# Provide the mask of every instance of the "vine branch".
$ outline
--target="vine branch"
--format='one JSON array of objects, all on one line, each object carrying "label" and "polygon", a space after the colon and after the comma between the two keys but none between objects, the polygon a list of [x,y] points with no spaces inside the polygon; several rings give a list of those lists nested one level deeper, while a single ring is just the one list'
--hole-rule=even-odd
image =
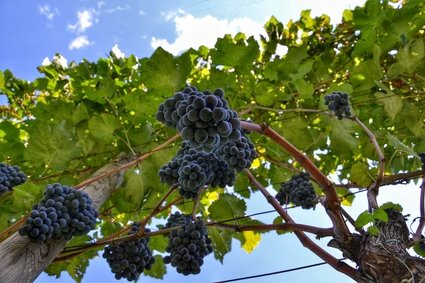
[{"label": "vine branch", "polygon": [[[337,259],[317,245],[308,237],[301,231],[294,231],[294,233],[298,238],[303,245],[325,261],[336,270],[345,274],[354,280],[359,281],[360,279],[360,274],[358,271],[347,264]],[[251,172],[247,169],[245,169],[245,173],[247,174],[249,179],[253,185],[257,187],[262,193],[267,200],[276,210],[283,219],[288,223],[295,223],[292,219],[284,210],[281,205],[277,202],[275,198],[269,194],[265,187],[261,185]]]}]

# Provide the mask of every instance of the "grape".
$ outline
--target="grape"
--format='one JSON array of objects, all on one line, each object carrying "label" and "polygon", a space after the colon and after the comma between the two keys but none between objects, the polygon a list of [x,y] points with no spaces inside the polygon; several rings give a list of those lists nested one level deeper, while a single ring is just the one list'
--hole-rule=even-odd
[{"label": "grape", "polygon": [[230,169],[227,164],[227,163],[221,160],[217,159],[213,161],[213,167],[212,171],[214,172],[213,180],[211,181],[211,185],[213,188],[219,186],[217,187],[225,188],[226,184],[228,186],[233,186],[235,181],[236,181],[236,170],[234,169]]},{"label": "grape", "polygon": [[343,92],[333,92],[329,95],[325,95],[324,97],[325,101],[324,103],[328,106],[328,109],[334,111],[334,114],[338,117],[339,121],[343,119],[343,114],[348,117],[352,116],[351,115],[350,108],[349,97],[347,93]]},{"label": "grape", "polygon": [[254,159],[257,158],[258,155],[254,148],[254,145],[245,134],[241,134],[240,139],[236,141],[231,140],[221,145],[216,151],[216,155],[220,157],[222,161],[226,162],[230,169],[234,169],[239,172],[246,168],[250,168]]},{"label": "grape", "polygon": [[95,224],[98,213],[92,205],[92,201],[87,193],[56,183],[52,185],[47,185],[44,193],[44,197],[39,203],[34,205],[30,215],[30,220],[26,221],[21,231],[28,231],[25,235],[23,232],[19,234],[29,237],[32,241],[43,241],[50,238],[63,239],[69,240],[74,236],[86,234],[90,231],[95,228]]},{"label": "grape", "polygon": [[167,220],[166,228],[175,227],[179,226],[179,228],[175,228],[167,236],[169,240],[166,250],[170,255],[165,256],[162,261],[166,264],[170,264],[174,267],[176,267],[177,272],[186,276],[190,274],[200,274],[200,268],[204,263],[203,258],[207,255],[213,252],[212,243],[211,239],[208,236],[208,232],[203,221],[201,220],[194,222],[190,214],[180,214],[180,212],[176,212],[170,216]]},{"label": "grape", "polygon": [[16,186],[20,185],[26,182],[27,177],[24,173],[20,171],[20,167],[16,166],[11,166],[4,163],[0,163],[0,196],[5,193],[5,192],[10,191]]},{"label": "grape", "polygon": [[173,97],[166,99],[163,103],[158,106],[158,110],[156,115],[156,119],[167,126],[178,130],[184,140],[189,141],[191,146],[199,151],[213,152],[216,146],[227,141],[229,135],[233,141],[240,139],[240,122],[236,111],[229,110],[228,103],[224,96],[224,91],[221,89],[216,89],[213,93],[207,90],[202,92],[193,87],[185,88],[182,92],[175,93]]},{"label": "grape", "polygon": [[[152,255],[151,251],[147,245],[150,240],[150,237],[145,238],[130,240],[122,242],[116,245],[109,245],[105,247],[102,257],[106,259],[112,271],[117,279],[125,278],[129,281],[137,280],[144,269],[149,270],[151,269],[156,260]],[[131,229],[128,233],[128,235],[132,235],[138,232],[140,228],[140,223],[133,223]],[[149,229],[143,230],[148,233]]]},{"label": "grape", "polygon": [[292,203],[305,209],[309,209],[314,207],[314,202],[316,195],[313,185],[309,181],[310,177],[309,173],[302,172],[299,174],[294,176],[288,181],[281,184],[281,188],[276,197],[281,205]]}]

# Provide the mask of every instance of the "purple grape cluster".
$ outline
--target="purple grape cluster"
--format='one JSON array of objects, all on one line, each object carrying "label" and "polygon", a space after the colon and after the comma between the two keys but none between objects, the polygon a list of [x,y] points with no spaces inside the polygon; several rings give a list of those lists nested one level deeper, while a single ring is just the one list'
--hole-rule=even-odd
[{"label": "purple grape cluster", "polygon": [[168,235],[168,245],[165,251],[171,254],[164,257],[163,260],[165,264],[171,264],[171,266],[176,267],[177,272],[186,276],[190,274],[199,274],[204,261],[204,257],[213,252],[212,241],[208,236],[208,231],[203,221],[201,220],[194,222],[189,214],[185,215],[176,212],[174,215],[171,215],[167,223],[166,227],[179,227],[172,230]]},{"label": "purple grape cluster", "polygon": [[[131,240],[121,242],[117,245],[110,245],[105,247],[102,257],[106,259],[111,269],[112,273],[114,273],[117,280],[124,278],[130,281],[135,281],[139,279],[141,273],[145,270],[151,270],[152,266],[156,261],[150,249],[147,244],[150,240],[150,237]],[[140,230],[140,223],[133,223],[132,227],[128,234],[129,235],[135,234]],[[144,229],[146,233],[150,232],[150,229]]]},{"label": "purple grape cluster", "polygon": [[92,205],[92,200],[87,193],[67,186],[63,186],[58,183],[45,186],[44,197],[38,204],[34,204],[29,216],[25,221],[25,225],[20,227],[18,231],[20,235],[29,237],[31,240],[41,242],[51,238],[71,240],[73,236],[80,236],[89,233],[96,225],[96,220],[98,213]]},{"label": "purple grape cluster", "polygon": [[20,167],[18,166],[11,166],[4,163],[0,163],[0,196],[5,193],[5,192],[10,191],[16,186],[20,185],[26,182],[27,177],[24,173],[20,171]]},{"label": "purple grape cluster", "polygon": [[310,178],[310,174],[306,172],[301,172],[300,174],[292,176],[290,180],[281,184],[280,192],[275,196],[281,205],[292,203],[305,209],[309,209],[315,206],[314,202],[316,195],[313,185],[309,182]]}]

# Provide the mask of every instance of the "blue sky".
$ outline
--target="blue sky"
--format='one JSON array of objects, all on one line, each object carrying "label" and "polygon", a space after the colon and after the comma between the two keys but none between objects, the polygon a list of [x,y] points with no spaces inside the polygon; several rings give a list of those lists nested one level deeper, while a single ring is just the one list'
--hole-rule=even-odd
[{"label": "blue sky", "polygon": [[[356,0],[328,1],[306,0],[253,0],[133,1],[129,0],[115,1],[0,1],[0,33],[3,39],[0,45],[0,70],[10,69],[18,78],[32,80],[39,75],[36,69],[47,56],[51,61],[56,52],[61,54],[70,62],[84,59],[96,60],[109,52],[115,44],[127,55],[134,54],[140,58],[150,55],[159,45],[173,54],[178,54],[188,48],[203,45],[213,47],[216,38],[228,33],[235,34],[240,31],[250,35],[257,35],[264,32],[262,28],[265,22],[273,15],[285,24],[290,19],[298,19],[302,9],[312,9],[312,16],[328,14],[334,24],[339,22],[344,9],[362,5],[364,1]],[[225,257],[223,266],[211,256],[207,257],[200,275],[183,277],[168,266],[168,272],[163,281],[143,277],[139,282],[209,282],[276,271],[321,262],[321,260],[301,245],[294,235],[277,236],[275,232],[264,234],[263,239],[257,248],[249,255],[239,247],[240,242],[234,239],[232,252]],[[322,266],[295,272],[248,280],[245,282],[352,282],[349,278],[338,273],[328,266]],[[417,202],[419,191],[416,187],[409,185],[382,189],[379,200],[384,203],[396,197],[412,216],[419,215]],[[297,222],[329,228],[331,224],[322,208],[318,207],[316,212],[293,209],[290,214]],[[91,260],[84,282],[116,282],[103,258]],[[255,213],[272,209],[263,197],[257,193],[248,202],[248,213]],[[359,194],[354,207],[346,209],[355,217],[366,209],[366,195]],[[35,282],[74,282],[64,273],[59,281],[42,274]],[[267,214],[257,218],[270,224],[278,214]],[[341,253],[334,249],[326,249],[337,257],[341,257]],[[317,242],[326,248],[327,238]],[[0,97],[0,105],[5,100]]]}]

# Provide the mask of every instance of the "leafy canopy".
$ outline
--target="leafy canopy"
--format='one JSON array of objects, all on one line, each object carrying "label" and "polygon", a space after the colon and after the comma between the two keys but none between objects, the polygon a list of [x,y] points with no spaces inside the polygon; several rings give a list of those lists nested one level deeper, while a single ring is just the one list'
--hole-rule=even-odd
[{"label": "leafy canopy", "polygon": [[[370,185],[377,176],[378,156],[366,133],[356,124],[349,120],[338,121],[334,118],[305,109],[326,110],[323,95],[342,90],[350,95],[353,112],[374,134],[387,159],[385,173],[390,174],[416,170],[421,166],[415,152],[425,151],[424,99],[425,83],[424,44],[425,6],[420,0],[411,0],[396,8],[386,1],[368,0],[364,6],[344,11],[341,23],[334,27],[326,14],[312,19],[309,11],[302,11],[300,19],[283,24],[273,17],[264,25],[268,36],[262,36],[260,42],[241,34],[219,38],[213,48],[201,47],[197,50],[191,49],[176,57],[159,47],[150,58],[139,59],[133,55],[122,59],[112,52],[108,58],[101,58],[96,62],[82,61],[63,66],[56,59],[50,65],[37,67],[41,76],[29,82],[15,77],[10,70],[0,71],[0,93],[7,95],[9,104],[1,107],[0,140],[0,161],[20,166],[32,182],[16,188],[12,197],[0,197],[0,231],[6,229],[11,222],[26,215],[32,204],[38,200],[45,185],[54,182],[75,185],[86,179],[90,174],[122,152],[146,153],[174,135],[176,131],[165,128],[155,120],[157,104],[189,84],[201,90],[223,87],[231,108],[241,112],[252,109],[246,116],[258,124],[265,122],[310,158],[325,175],[335,173],[362,187]],[[179,147],[178,143],[154,154],[138,167],[127,170],[124,184],[106,202],[100,212],[109,208],[102,216],[99,226],[103,237],[117,232],[131,220],[139,220],[146,216],[157,201],[168,189],[156,176],[160,166],[172,158]],[[199,206],[211,220],[221,221],[245,216],[246,202],[252,191],[246,176],[240,174],[234,188],[234,194],[225,193],[222,189],[209,189],[202,195]],[[302,169],[293,158],[272,142],[255,133],[250,136],[260,154],[253,171],[263,183],[272,183],[278,191],[280,183],[291,178],[291,171],[268,161],[273,160]],[[237,238],[247,252],[252,251],[261,239],[259,232],[234,233],[213,227],[209,232],[213,240],[216,258],[221,261],[231,249],[232,238]],[[90,252],[63,263],[53,265],[45,271],[58,277],[66,269],[75,280],[79,281],[87,266],[87,260],[95,256],[96,252]],[[163,252],[167,243],[161,237],[153,237],[151,249]],[[158,264],[148,275],[161,279],[166,268]],[[287,54],[276,55],[277,46],[287,47]],[[182,211],[187,212],[191,205],[178,205]],[[93,240],[88,236],[71,245]],[[234,220],[235,225],[254,220]],[[344,204],[350,205],[353,198],[346,198]],[[157,217],[166,217],[167,210]],[[339,190],[342,195],[349,190]],[[371,218],[365,213],[366,222]]]}]

